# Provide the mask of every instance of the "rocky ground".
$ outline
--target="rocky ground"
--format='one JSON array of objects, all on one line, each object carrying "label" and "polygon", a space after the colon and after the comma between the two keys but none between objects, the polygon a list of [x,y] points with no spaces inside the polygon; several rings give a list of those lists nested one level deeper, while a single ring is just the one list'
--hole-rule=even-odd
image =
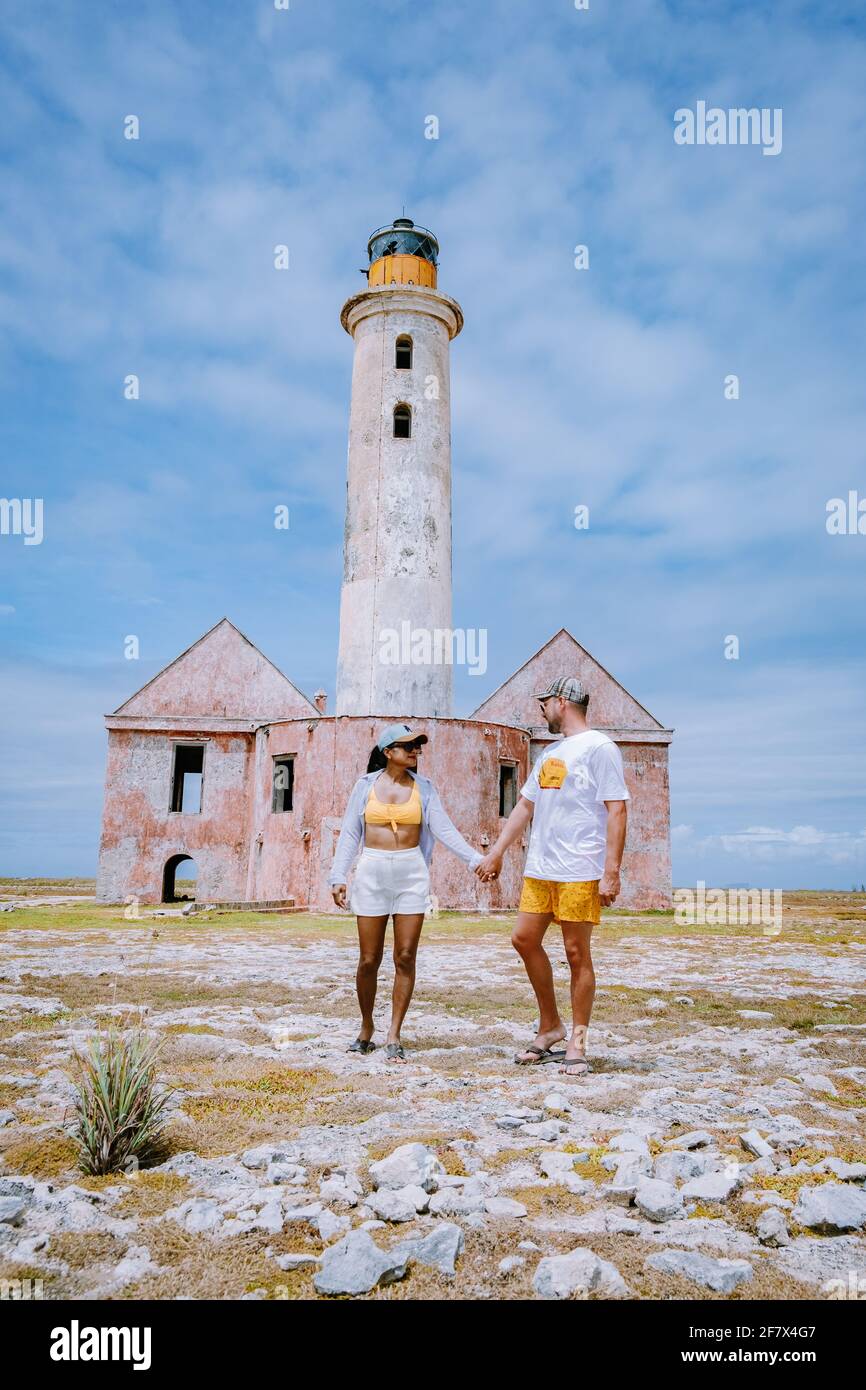
[{"label": "rocky ground", "polygon": [[[406,1066],[345,1052],[356,1031],[352,919],[241,915],[124,920],[121,910],[85,902],[3,908],[0,925],[0,1279],[41,1279],[44,1298],[306,1298],[349,1295],[377,1298],[833,1298],[866,1290],[866,985],[866,904],[861,894],[786,894],[782,934],[766,938],[757,927],[680,928],[665,914],[606,913],[594,946],[598,991],[589,1048],[595,1070],[585,1078],[558,1078],[556,1066],[517,1068],[511,1055],[534,1034],[535,1007],[509,939],[510,919],[443,916],[424,925],[416,997],[404,1034]],[[161,1076],[175,1091],[164,1162],[135,1174],[89,1179],[76,1170],[72,1107],[72,1052],[113,1016],[162,1037]],[[554,927],[548,937],[564,999],[568,972]],[[385,1023],[391,972],[385,963],[377,1015]]]}]

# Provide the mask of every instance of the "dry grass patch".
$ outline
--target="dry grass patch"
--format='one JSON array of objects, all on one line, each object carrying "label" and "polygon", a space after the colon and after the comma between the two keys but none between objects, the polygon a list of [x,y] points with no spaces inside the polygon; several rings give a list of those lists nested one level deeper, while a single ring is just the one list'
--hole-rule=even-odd
[{"label": "dry grass patch", "polygon": [[[163,1273],[150,1275],[118,1293],[116,1297],[122,1300],[170,1299],[185,1295],[200,1299],[236,1299],[254,1287],[266,1287],[277,1278],[287,1286],[295,1281],[296,1274],[283,1274],[269,1257],[264,1255],[264,1246],[276,1244],[273,1238],[253,1235],[218,1241],[188,1233],[172,1220],[157,1221],[140,1234],[155,1263],[162,1267]],[[311,1271],[300,1272],[311,1289]]]},{"label": "dry grass patch", "polygon": [[0,1083],[0,1107],[7,1108],[14,1105],[15,1102],[25,1097],[29,1088],[27,1087],[20,1087],[10,1083]]},{"label": "dry grass patch", "polygon": [[188,1178],[171,1172],[141,1170],[136,1174],[123,1178],[123,1190],[119,1197],[115,1214],[121,1217],[135,1217],[141,1219],[162,1215],[166,1211],[178,1205],[193,1193]]},{"label": "dry grass patch", "polygon": [[751,1185],[756,1188],[777,1192],[786,1199],[796,1202],[802,1187],[819,1185],[829,1182],[839,1182],[833,1173],[811,1173],[785,1175],[771,1174],[750,1174]]},{"label": "dry grass patch", "polygon": [[866,1107],[866,1087],[857,1084],[850,1078],[843,1076],[835,1076],[834,1083],[839,1094],[835,1096],[828,1093],[822,1094],[821,1099],[833,1106],[844,1108],[862,1109]]},{"label": "dry grass patch", "polygon": [[575,1171],[579,1177],[602,1183],[611,1182],[614,1174],[601,1163],[601,1158],[609,1153],[605,1145],[595,1146],[588,1150],[573,1143],[568,1143],[561,1146],[562,1151],[576,1154],[588,1152],[589,1158],[576,1164]]},{"label": "dry grass patch", "polygon": [[61,1260],[70,1266],[71,1270],[82,1271],[102,1261],[119,1262],[125,1252],[128,1242],[125,1237],[119,1238],[108,1233],[90,1232],[85,1233],[71,1232],[60,1232],[52,1236],[49,1251],[51,1258]]},{"label": "dry grass patch", "polygon": [[554,1182],[544,1186],[537,1185],[509,1188],[508,1196],[524,1205],[530,1218],[547,1217],[564,1214],[575,1215],[582,1214],[590,1208],[585,1199],[576,1196],[565,1185]]},{"label": "dry grass patch", "polygon": [[542,1150],[539,1146],[533,1144],[521,1149],[511,1148],[504,1148],[489,1156],[484,1159],[484,1165],[487,1172],[498,1172],[516,1163],[537,1161]]},{"label": "dry grass patch", "polygon": [[80,1175],[78,1168],[78,1147],[72,1138],[66,1135],[50,1135],[42,1134],[37,1137],[28,1137],[14,1141],[2,1150],[2,1158],[6,1167],[13,1172],[42,1179],[66,1177],[77,1180]]}]

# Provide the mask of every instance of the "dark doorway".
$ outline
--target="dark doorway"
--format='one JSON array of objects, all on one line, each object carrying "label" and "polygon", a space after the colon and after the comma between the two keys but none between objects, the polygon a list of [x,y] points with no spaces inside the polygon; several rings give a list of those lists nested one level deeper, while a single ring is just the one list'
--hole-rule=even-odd
[{"label": "dark doorway", "polygon": [[184,854],[178,854],[169,859],[164,867],[162,900],[164,903],[185,902],[192,902],[196,901],[197,879],[197,866],[191,856]]}]

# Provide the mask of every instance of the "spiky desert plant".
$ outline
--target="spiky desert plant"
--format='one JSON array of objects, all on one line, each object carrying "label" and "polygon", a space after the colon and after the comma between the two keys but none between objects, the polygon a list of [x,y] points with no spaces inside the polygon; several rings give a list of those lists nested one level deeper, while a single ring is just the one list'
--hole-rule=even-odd
[{"label": "spiky desert plant", "polygon": [[87,1042],[85,1052],[76,1054],[78,1075],[75,1104],[78,1120],[73,1135],[79,1146],[79,1166],[85,1173],[97,1175],[130,1170],[158,1160],[162,1146],[162,1134],[170,1092],[157,1090],[156,1060],[162,1040],[151,1040],[139,1031],[121,1032],[112,1026],[105,1033],[93,1036]]}]

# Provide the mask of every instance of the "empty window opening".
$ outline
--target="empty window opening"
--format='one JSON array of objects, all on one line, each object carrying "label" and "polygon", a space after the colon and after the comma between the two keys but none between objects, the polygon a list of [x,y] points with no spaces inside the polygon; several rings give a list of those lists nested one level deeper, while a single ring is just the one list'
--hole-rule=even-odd
[{"label": "empty window opening", "polygon": [[273,757],[273,789],[272,808],[273,812],[283,812],[292,810],[293,802],[294,767],[294,755]]},{"label": "empty window opening", "polygon": [[189,855],[179,854],[169,858],[164,869],[163,878],[162,902],[195,901],[197,896],[197,865]]},{"label": "empty window opening", "polygon": [[411,337],[406,336],[397,337],[396,344],[396,351],[395,364],[398,369],[410,369],[412,366],[413,346]]},{"label": "empty window opening", "polygon": [[170,811],[191,814],[200,813],[202,808],[202,796],[204,745],[174,744],[174,750],[171,789]]},{"label": "empty window opening", "polygon": [[411,410],[408,405],[402,404],[395,407],[394,414],[394,438],[411,438]]},{"label": "empty window opening", "polygon": [[515,806],[517,799],[517,767],[512,764],[500,764],[499,791],[499,817],[508,817]]}]

